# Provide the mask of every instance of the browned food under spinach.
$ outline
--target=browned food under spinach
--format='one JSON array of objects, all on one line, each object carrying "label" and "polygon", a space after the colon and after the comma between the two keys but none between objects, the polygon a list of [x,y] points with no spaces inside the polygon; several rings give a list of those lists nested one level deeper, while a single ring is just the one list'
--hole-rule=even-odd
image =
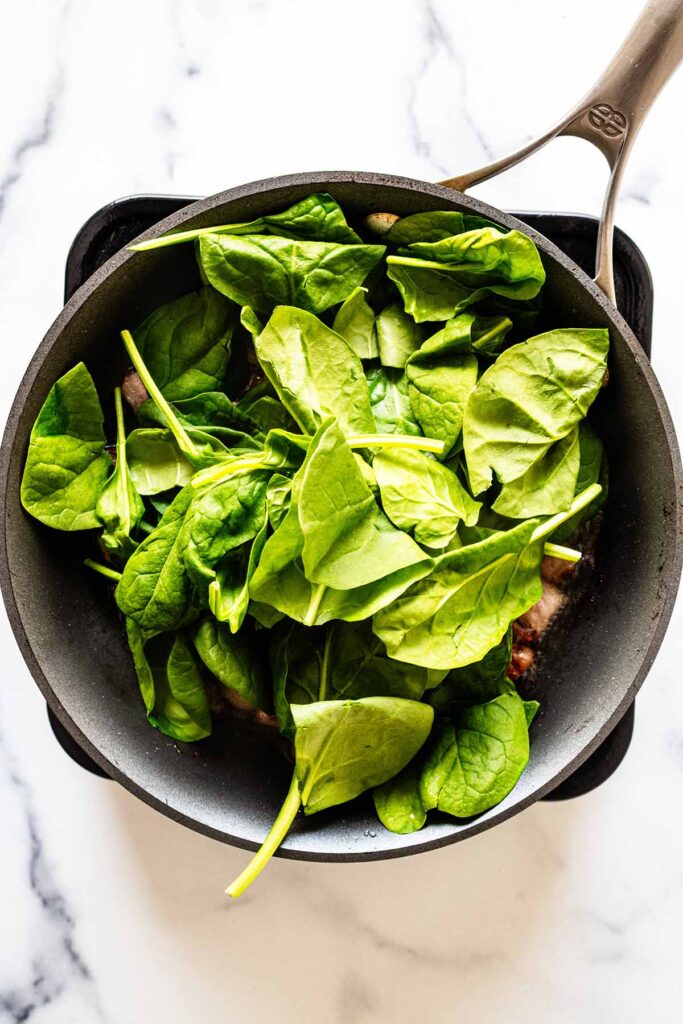
[{"label": "browned food under spinach", "polygon": [[[291,787],[268,838],[228,892],[238,897],[263,868],[301,809],[307,816],[370,791],[383,826],[401,834],[421,829],[432,809],[465,819],[498,804],[514,787],[529,759],[529,729],[539,704],[521,698],[514,682],[530,665],[540,625],[533,620],[550,568],[577,562],[581,552],[561,546],[603,501],[606,470],[602,443],[585,418],[605,378],[609,340],[607,330],[566,327],[534,334],[545,276],[539,253],[528,236],[452,210],[371,219],[356,233],[331,195],[315,194],[280,212],[242,223],[171,234],[133,247],[140,250],[194,243],[204,286],[158,309],[122,338],[136,375],[122,385],[133,409],[125,415],[120,388],[104,398],[116,414],[115,458],[109,452],[100,399],[87,368],[80,362],[54,384],[33,427],[21,488],[23,508],[55,530],[96,530],[102,556],[85,562],[117,584],[115,590],[149,723],[178,742],[200,741],[212,732],[212,712],[207,682],[216,679],[234,703],[275,718],[295,755]],[[388,227],[378,242],[366,224]],[[269,673],[255,652],[269,648]]]}]

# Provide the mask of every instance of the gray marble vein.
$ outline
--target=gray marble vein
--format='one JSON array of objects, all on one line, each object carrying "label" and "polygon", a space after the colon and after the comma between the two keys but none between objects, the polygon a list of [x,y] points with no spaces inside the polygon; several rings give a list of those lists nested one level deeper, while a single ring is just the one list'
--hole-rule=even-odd
[{"label": "gray marble vein", "polygon": [[18,769],[0,733],[0,767],[21,808],[28,841],[27,881],[31,896],[38,909],[39,933],[34,936],[33,950],[22,981],[0,989],[0,1021],[23,1024],[46,1006],[58,1003],[61,997],[72,988],[79,988],[83,1001],[91,1011],[90,1020],[103,1022],[105,1018],[100,1007],[92,974],[76,942],[74,916],[66,898],[55,881],[42,837],[31,791]]}]

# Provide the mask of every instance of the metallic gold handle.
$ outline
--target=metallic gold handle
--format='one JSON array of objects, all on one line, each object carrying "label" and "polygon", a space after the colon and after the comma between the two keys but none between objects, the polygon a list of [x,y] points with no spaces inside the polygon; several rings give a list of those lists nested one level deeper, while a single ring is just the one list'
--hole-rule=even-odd
[{"label": "metallic gold handle", "polygon": [[475,171],[446,180],[440,183],[461,191],[486,180],[517,164],[556,137],[573,136],[585,139],[598,148],[607,159],[611,173],[604,200],[598,235],[595,281],[614,303],[615,297],[612,258],[612,247],[615,207],[624,167],[633,142],[655,98],[683,59],[683,0],[650,0],[607,69],[580,103],[547,132],[512,154]]}]

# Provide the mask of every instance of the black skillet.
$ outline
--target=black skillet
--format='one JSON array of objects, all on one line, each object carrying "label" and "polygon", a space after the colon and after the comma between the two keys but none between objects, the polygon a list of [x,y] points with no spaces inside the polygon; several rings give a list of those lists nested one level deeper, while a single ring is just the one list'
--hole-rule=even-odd
[{"label": "black skillet", "polygon": [[[367,798],[297,823],[280,851],[286,857],[337,861],[382,858],[430,849],[465,838],[508,818],[552,790],[594,751],[631,704],[654,659],[669,620],[681,572],[682,535],[680,458],[672,423],[658,383],[633,334],[610,300],[612,212],[623,159],[644,113],[683,51],[682,3],[662,0],[649,5],[610,69],[586,100],[538,145],[564,130],[591,139],[609,158],[613,172],[599,244],[599,279],[604,291],[548,240],[510,216],[447,187],[380,174],[329,172],[293,175],[244,185],[185,207],[141,236],[248,219],[281,208],[314,191],[329,190],[356,223],[378,209],[404,214],[433,209],[466,210],[529,233],[539,248],[547,271],[543,319],[554,326],[605,326],[611,333],[610,383],[595,409],[610,461],[610,493],[590,589],[572,610],[571,622],[546,648],[534,689],[544,708],[533,727],[531,760],[517,787],[504,802],[474,820],[436,819],[413,836],[397,836],[380,828]],[[192,251],[179,247],[140,254],[118,252],[74,294],[41,343],[22,381],[8,419],[0,455],[0,500],[4,518],[0,549],[0,581],[10,621],[24,657],[52,712],[78,743],[113,779],[170,817],[219,840],[251,848],[261,843],[289,784],[290,767],[269,730],[221,720],[210,740],[191,746],[178,745],[150,728],[143,714],[135,677],[111,593],[101,579],[82,568],[83,537],[51,532],[23,513],[19,501],[19,483],[32,423],[53,382],[80,358],[90,367],[102,396],[109,395],[128,364],[117,335],[120,327],[136,324],[156,306],[198,285]],[[459,181],[461,187],[496,173],[502,163]]]}]

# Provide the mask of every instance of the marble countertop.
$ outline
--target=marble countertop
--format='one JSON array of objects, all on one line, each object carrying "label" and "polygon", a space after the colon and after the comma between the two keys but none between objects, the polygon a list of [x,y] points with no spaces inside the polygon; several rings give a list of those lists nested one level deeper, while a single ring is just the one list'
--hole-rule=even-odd
[{"label": "marble countertop", "polygon": [[[623,766],[600,790],[573,802],[537,805],[501,827],[455,847],[399,861],[338,866],[276,860],[244,900],[228,904],[222,892],[246,856],[174,825],[119,788],[78,769],[54,742],[42,703],[2,613],[0,711],[0,878],[0,1024],[251,1022],[364,1024],[463,1021],[587,1024],[678,1020],[683,993],[683,819],[679,811],[683,781],[683,612],[680,605],[638,704],[634,740]],[[433,181],[480,164],[525,142],[570,106],[599,72],[639,9],[639,0],[519,0],[514,4],[444,0],[350,0],[333,8],[308,0],[216,0],[91,3],[6,0],[0,7],[4,45],[0,71],[0,273],[3,368],[0,405],[3,421],[27,361],[61,305],[64,260],[72,237],[88,215],[114,197],[142,192],[206,195],[241,182],[290,171],[329,168],[382,170]],[[683,427],[680,254],[683,75],[671,82],[641,133],[625,178],[617,221],[643,249],[655,281],[654,363],[679,428]],[[578,140],[564,140],[477,193],[500,207],[598,211],[607,173],[602,158]]]}]

